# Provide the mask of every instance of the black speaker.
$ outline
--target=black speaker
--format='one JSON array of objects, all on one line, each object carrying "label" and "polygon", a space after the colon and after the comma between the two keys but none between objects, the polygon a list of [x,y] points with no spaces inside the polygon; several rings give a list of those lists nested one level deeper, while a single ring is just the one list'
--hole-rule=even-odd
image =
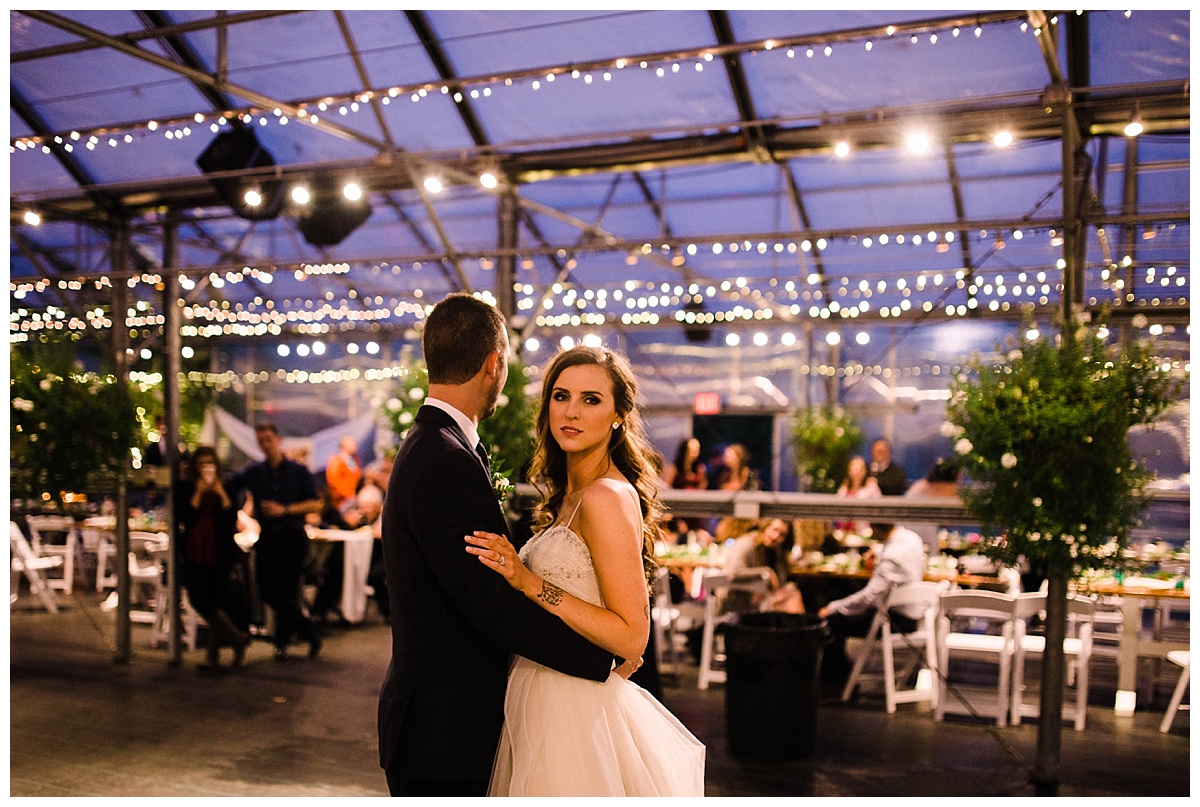
[{"label": "black speaker", "polygon": [[[276,162],[268,151],[259,143],[253,130],[239,124],[218,134],[196,161],[199,168],[207,174],[275,166]],[[220,197],[238,216],[251,220],[266,220],[275,218],[281,212],[286,192],[281,181],[240,177],[212,177],[209,181]],[[263,198],[259,206],[250,206],[244,198],[245,192],[255,188]]]},{"label": "black speaker", "polygon": [[[684,328],[685,336],[689,342],[700,343],[706,343],[710,341],[712,334],[711,328],[705,325],[689,324],[685,323]],[[698,315],[706,313],[706,309],[703,301],[697,302],[695,298],[691,298],[684,306],[684,311]]]},{"label": "black speaker", "polygon": [[320,247],[336,245],[347,237],[370,217],[372,209],[365,195],[357,201],[346,199],[340,188],[333,185],[325,185],[312,188],[310,201],[298,218],[298,226],[305,240],[312,245]]}]

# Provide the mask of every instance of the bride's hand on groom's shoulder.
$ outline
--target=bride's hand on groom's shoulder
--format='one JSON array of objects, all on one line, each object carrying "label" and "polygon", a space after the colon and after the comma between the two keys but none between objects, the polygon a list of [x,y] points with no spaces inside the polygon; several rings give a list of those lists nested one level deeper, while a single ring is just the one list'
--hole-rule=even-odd
[{"label": "bride's hand on groom's shoulder", "polygon": [[526,578],[532,576],[522,564],[514,547],[505,536],[484,531],[477,531],[464,537],[467,544],[466,551],[477,556],[484,565],[500,574],[512,587],[523,591]]}]

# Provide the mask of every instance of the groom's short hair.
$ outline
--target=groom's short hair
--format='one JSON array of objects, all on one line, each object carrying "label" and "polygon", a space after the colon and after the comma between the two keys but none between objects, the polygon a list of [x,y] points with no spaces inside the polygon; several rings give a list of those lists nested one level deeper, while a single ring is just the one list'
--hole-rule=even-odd
[{"label": "groom's short hair", "polygon": [[479,372],[487,356],[494,351],[508,351],[507,334],[504,318],[496,307],[465,293],[456,293],[448,296],[436,305],[426,319],[422,342],[429,382],[435,384],[464,384]]}]

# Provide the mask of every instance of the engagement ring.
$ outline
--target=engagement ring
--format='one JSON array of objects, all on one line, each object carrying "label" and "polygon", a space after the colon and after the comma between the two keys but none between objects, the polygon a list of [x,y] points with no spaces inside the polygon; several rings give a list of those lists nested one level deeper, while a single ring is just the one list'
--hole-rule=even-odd
[{"label": "engagement ring", "polygon": [[506,565],[505,564],[505,558],[501,555],[498,560],[500,566]]}]

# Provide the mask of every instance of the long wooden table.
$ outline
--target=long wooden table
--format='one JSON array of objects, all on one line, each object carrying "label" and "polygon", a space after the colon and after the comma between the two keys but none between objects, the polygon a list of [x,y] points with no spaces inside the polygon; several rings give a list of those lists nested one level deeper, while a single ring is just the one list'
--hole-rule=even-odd
[{"label": "long wooden table", "polygon": [[1114,706],[1115,713],[1122,715],[1134,715],[1137,703],[1137,675],[1138,659],[1144,657],[1165,658],[1171,650],[1189,650],[1189,643],[1168,641],[1157,638],[1143,639],[1141,633],[1143,609],[1154,606],[1160,600],[1190,601],[1190,589],[1163,588],[1102,582],[1072,584],[1071,589],[1077,592],[1117,596],[1121,598],[1122,619],[1118,655],[1118,686]]}]

